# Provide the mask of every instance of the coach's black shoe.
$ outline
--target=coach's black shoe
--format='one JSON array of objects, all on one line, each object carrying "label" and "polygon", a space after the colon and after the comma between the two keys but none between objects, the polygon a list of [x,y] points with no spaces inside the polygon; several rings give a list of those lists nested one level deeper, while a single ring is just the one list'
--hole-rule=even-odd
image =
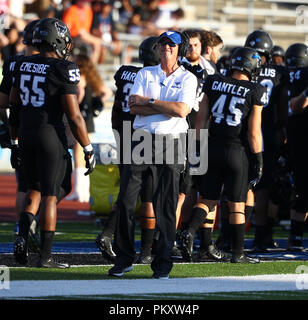
[{"label": "coach's black shoe", "polygon": [[37,264],[37,267],[40,268],[56,268],[65,269],[70,267],[70,265],[69,264],[56,262],[53,258],[48,258],[50,259],[40,259]]},{"label": "coach's black shoe", "polygon": [[289,251],[297,252],[301,252],[305,251],[305,249],[303,245],[303,238],[300,236],[298,236],[290,235],[288,240],[288,244],[287,249]]},{"label": "coach's black shoe", "polygon": [[193,247],[194,236],[187,230],[184,230],[180,235],[180,248],[182,255],[184,261],[190,262],[192,261]]},{"label": "coach's black shoe", "polygon": [[95,241],[95,242],[97,246],[101,252],[104,258],[111,261],[112,262],[114,262],[116,255],[113,250],[112,245],[112,239],[106,236],[104,236],[100,233],[97,237]]},{"label": "coach's black shoe", "polygon": [[250,257],[245,254],[240,254],[242,255],[238,256],[233,255],[230,261],[232,263],[249,263],[253,264],[260,263],[260,259],[258,258]]},{"label": "coach's black shoe", "polygon": [[169,279],[169,274],[161,274],[153,273],[152,278],[156,279],[167,280]]},{"label": "coach's black shoe", "polygon": [[126,266],[118,265],[116,265],[109,269],[108,274],[110,276],[118,277],[122,277],[124,274],[133,270],[133,266],[132,265]]},{"label": "coach's black shoe", "polygon": [[22,236],[17,236],[17,237],[14,243],[14,255],[17,262],[23,265],[26,265],[28,262],[28,251],[26,241]]}]

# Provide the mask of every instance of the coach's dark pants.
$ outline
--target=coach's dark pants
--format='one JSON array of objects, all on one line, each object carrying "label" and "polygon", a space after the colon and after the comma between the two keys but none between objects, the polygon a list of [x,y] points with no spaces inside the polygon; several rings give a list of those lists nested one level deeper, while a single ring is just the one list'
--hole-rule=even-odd
[{"label": "coach's dark pants", "polygon": [[[118,198],[118,207],[119,213],[115,235],[116,265],[132,265],[135,255],[135,247],[134,238],[135,224],[134,213],[139,195],[142,187],[142,183],[149,173],[153,175],[153,205],[156,217],[156,228],[160,231],[157,246],[157,253],[153,261],[151,266],[154,272],[158,274],[168,274],[172,268],[172,260],[171,255],[176,233],[176,211],[179,189],[179,185],[180,173],[183,169],[183,164],[166,164],[165,160],[163,164],[156,164],[153,157],[152,164],[138,164],[124,165],[122,170],[120,191]],[[174,140],[175,158],[177,158],[177,140]],[[155,145],[153,140],[152,149],[152,155],[155,156]]]}]

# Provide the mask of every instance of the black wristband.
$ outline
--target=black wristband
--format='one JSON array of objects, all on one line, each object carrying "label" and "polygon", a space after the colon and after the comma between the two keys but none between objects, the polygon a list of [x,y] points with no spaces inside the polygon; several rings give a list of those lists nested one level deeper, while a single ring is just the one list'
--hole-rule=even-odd
[{"label": "black wristband", "polygon": [[260,153],[251,153],[251,159],[254,163],[258,163],[262,168],[263,166],[263,156],[262,152],[258,152]]}]

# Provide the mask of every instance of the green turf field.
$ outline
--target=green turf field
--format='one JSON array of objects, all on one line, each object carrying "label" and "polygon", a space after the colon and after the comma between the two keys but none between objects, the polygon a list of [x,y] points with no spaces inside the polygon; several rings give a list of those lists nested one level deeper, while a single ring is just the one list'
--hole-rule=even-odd
[{"label": "green turf field", "polygon": [[[126,300],[163,300],[161,299],[176,300],[308,300],[308,282],[304,285],[303,290],[266,290],[250,291],[245,289],[233,292],[216,292],[194,293],[181,292],[171,293],[143,293],[123,295],[124,294],[83,294],[42,296],[40,299],[79,299],[84,300],[88,299],[95,300],[105,299]],[[240,277],[264,275],[295,275],[297,267],[303,267],[308,269],[308,261],[264,261],[259,264],[204,263],[175,263],[169,278],[174,279],[182,280],[183,278],[190,279],[200,278],[205,279],[215,277],[220,280],[223,277],[231,277],[235,276]],[[104,265],[100,266],[78,266],[63,270],[59,269],[46,269],[30,268],[26,267],[10,268],[10,279],[11,283],[18,283],[25,280],[40,281],[44,281],[65,280],[67,286],[73,280],[85,280],[89,281],[98,280],[104,281],[115,280],[121,289],[122,279],[118,279],[111,278],[107,275],[110,265]],[[93,241],[96,237],[97,233],[101,231],[101,226],[96,225],[94,222],[68,222],[58,223],[55,241],[63,242],[68,241]],[[125,275],[123,279],[128,280],[151,280],[152,272],[149,265],[134,265],[134,270]],[[14,223],[0,223],[0,242],[14,242],[13,230]],[[287,238],[288,232],[280,227],[276,227],[274,236],[278,238]],[[252,228],[246,235],[247,239],[253,237],[254,230]],[[137,227],[136,234],[136,239],[140,239],[140,233]],[[1,295],[4,291],[0,289],[0,299],[6,297]],[[214,240],[217,236],[216,230],[213,235]],[[30,296],[26,299],[32,299]]]}]

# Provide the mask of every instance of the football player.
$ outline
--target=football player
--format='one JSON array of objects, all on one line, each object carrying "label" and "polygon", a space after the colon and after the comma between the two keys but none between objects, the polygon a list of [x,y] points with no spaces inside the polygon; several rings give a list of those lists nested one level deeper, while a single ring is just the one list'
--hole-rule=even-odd
[{"label": "football player", "polygon": [[284,62],[285,52],[283,48],[277,45],[274,45],[272,49],[270,54],[271,56],[271,64],[276,65],[285,65]]},{"label": "football player", "polygon": [[[261,117],[262,109],[267,102],[267,91],[263,86],[253,83],[261,65],[261,59],[257,51],[251,48],[241,47],[234,52],[231,61],[231,77],[225,77],[220,74],[209,76],[204,86],[205,94],[198,113],[196,126],[198,139],[199,130],[207,127],[209,120],[208,163],[208,172],[201,176],[199,187],[200,197],[194,208],[188,228],[181,233],[181,245],[183,258],[187,261],[192,260],[194,234],[201,224],[205,222],[208,214],[218,203],[223,185],[228,200],[229,210],[229,220],[232,230],[232,245],[233,249],[231,262],[238,263],[256,263],[260,261],[245,255],[243,251],[244,247],[245,219],[245,205],[249,185],[256,185],[261,178],[263,165],[262,152]],[[251,155],[250,162],[247,156],[247,144],[249,144]],[[253,169],[248,176],[248,167],[251,163]]]},{"label": "football player", "polygon": [[308,89],[308,48],[306,44],[300,43],[295,43],[288,47],[285,56],[286,65],[289,69],[290,80],[288,120],[287,123],[287,145],[288,155],[292,169],[294,173],[295,185],[295,190],[297,195],[295,203],[291,209],[291,225],[288,244],[288,250],[293,251],[304,251],[303,240],[304,227],[308,212],[308,201],[307,184],[308,172],[305,157],[303,157],[303,149],[308,138],[307,130],[308,116]]},{"label": "football player", "polygon": [[[14,56],[4,61],[2,71],[3,78],[0,87],[0,107],[6,110],[4,115],[6,118],[6,111],[9,107],[9,96],[12,85],[14,68],[17,60],[24,56],[17,55],[19,56]],[[17,183],[17,191],[15,204],[16,214],[18,219],[23,209],[27,188],[24,173],[21,166],[17,163],[15,166],[15,171]],[[33,54],[38,53],[37,49],[32,45],[32,38],[35,25],[37,24],[39,20],[33,20],[27,24],[24,30],[23,35],[23,44],[25,44],[25,56],[29,56]],[[34,218],[30,228],[29,237],[31,250],[32,248],[34,252],[39,252],[39,246],[37,234],[37,222]],[[14,232],[17,236],[19,227],[18,222],[14,225],[16,226]],[[11,149],[13,155],[14,155],[15,149],[11,146],[9,141],[8,145]]]},{"label": "football player", "polygon": [[68,264],[56,262],[52,257],[51,252],[57,219],[57,204],[63,192],[63,182],[70,162],[68,158],[68,147],[64,119],[65,113],[74,136],[84,149],[86,164],[89,174],[94,170],[95,162],[93,148],[90,142],[83,117],[80,112],[76,97],[78,81],[80,77],[78,68],[74,63],[67,61],[72,48],[72,40],[67,26],[60,20],[53,18],[44,18],[35,27],[33,34],[32,44],[37,47],[40,53],[36,55],[20,58],[16,63],[14,71],[14,81],[10,96],[10,116],[9,121],[12,146],[20,152],[27,183],[27,194],[23,212],[21,212],[19,222],[19,233],[14,243],[14,255],[17,261],[22,264],[28,264],[28,235],[30,225],[40,206],[39,220],[41,243],[41,254],[37,266],[49,268],[68,268]]},{"label": "football player", "polygon": [[[187,118],[189,122],[190,128],[194,129],[196,124],[196,116],[199,109],[199,105],[204,94],[202,89],[208,75],[213,75],[217,70],[213,68],[208,68],[208,66],[216,63],[216,55],[208,55],[207,57],[214,60],[208,60],[202,56],[202,52],[205,51],[211,52],[214,50],[211,46],[216,46],[220,50],[223,45],[222,39],[216,34],[212,33],[208,34],[199,30],[189,29],[184,31],[189,38],[189,45],[186,56],[182,61],[182,65],[188,70],[195,74],[198,79],[199,84],[196,102],[194,108],[188,116]],[[225,256],[224,253],[217,249],[212,242],[212,233],[216,216],[216,208],[208,214],[207,222],[200,225],[199,233],[200,241],[200,249],[198,252],[198,260],[202,261],[209,258],[217,261],[224,260]],[[193,207],[196,203],[198,195],[197,192],[197,179],[189,177],[188,172],[185,178],[188,182],[184,184],[183,194],[187,195],[181,211],[182,224],[181,229],[185,229],[190,218]],[[205,34],[207,34],[206,39],[208,40],[204,40]],[[194,181],[195,182],[189,181],[189,178]]]},{"label": "football player", "polygon": [[[117,88],[112,112],[112,127],[119,135],[120,140],[118,148],[120,152],[120,158],[119,171],[121,176],[123,165],[124,142],[123,129],[126,122],[133,134],[133,129],[132,125],[136,115],[131,114],[128,105],[128,98],[137,73],[142,68],[131,65],[122,65],[114,75],[115,83]],[[140,254],[137,259],[138,263],[148,264],[152,262],[151,251],[155,227],[155,216],[152,203],[152,176],[148,171],[141,194],[140,220],[141,228],[141,249]],[[102,254],[108,260],[114,261],[115,254],[112,248],[112,238],[116,227],[117,209],[116,203],[108,218],[101,233],[97,236],[96,243]],[[139,46],[139,61],[143,63],[143,66],[151,66],[159,64],[159,57],[157,49],[158,37],[153,36],[145,39]]]},{"label": "football player", "polygon": [[288,75],[285,67],[270,64],[271,57],[270,54],[273,47],[273,42],[269,34],[262,30],[256,30],[248,35],[244,46],[254,48],[260,54],[262,61],[262,66],[258,75],[257,82],[266,88],[268,93],[268,103],[264,105],[262,113],[263,158],[264,162],[263,174],[259,184],[253,190],[250,190],[249,201],[246,206],[247,222],[253,209],[254,199],[255,196],[255,221],[256,227],[254,245],[256,251],[266,251],[267,248],[274,248],[278,246],[277,242],[272,239],[272,230],[275,220],[277,212],[277,208],[271,205],[270,192],[273,181],[273,172],[277,162],[282,141],[279,141],[279,137],[280,129],[277,131],[277,120],[279,117],[280,107],[283,103],[284,96],[281,93],[288,80]]}]

